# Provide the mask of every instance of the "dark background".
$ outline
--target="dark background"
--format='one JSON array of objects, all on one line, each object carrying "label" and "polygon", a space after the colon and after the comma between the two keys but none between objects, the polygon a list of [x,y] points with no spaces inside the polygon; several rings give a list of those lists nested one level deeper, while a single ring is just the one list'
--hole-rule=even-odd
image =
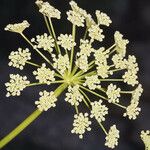
[{"label": "dark background", "polygon": [[[128,54],[135,54],[140,67],[139,78],[140,82],[143,84],[144,92],[141,101],[142,112],[136,121],[130,121],[127,119],[122,117],[120,109],[115,108],[110,112],[112,113],[105,122],[105,126],[108,127],[115,123],[121,131],[121,137],[119,142],[119,146],[115,150],[144,150],[144,146],[139,136],[142,129],[150,129],[150,121],[149,117],[150,111],[150,79],[149,81],[150,73],[150,0],[77,0],[76,2],[83,8],[92,14],[98,9],[107,13],[113,21],[110,29],[106,31],[106,37],[111,37],[116,29],[122,32],[130,41],[128,48]],[[5,97],[6,92],[4,83],[8,81],[10,73],[17,73],[27,75],[32,80],[31,72],[31,68],[27,67],[22,72],[14,68],[8,67],[8,55],[13,50],[17,50],[18,47],[29,47],[20,37],[18,34],[3,31],[5,26],[10,23],[21,22],[26,19],[31,23],[31,27],[25,31],[26,35],[30,37],[47,32],[42,16],[38,13],[38,9],[34,3],[34,0],[1,0],[0,3],[0,90],[1,88],[0,97],[0,139],[8,133],[30,114],[35,110],[34,102],[38,97],[38,92],[44,88],[44,87],[29,88],[25,90],[20,97],[10,98]],[[92,132],[87,133],[83,140],[79,140],[78,137],[70,133],[72,126],[72,119],[74,111],[72,107],[63,101],[64,97],[62,96],[59,100],[59,104],[55,110],[53,109],[43,114],[24,131],[5,147],[4,150],[79,150],[77,149],[86,150],[107,150],[108,148],[104,146],[104,135],[100,128],[95,123]],[[51,0],[50,2],[63,13],[62,20],[55,20],[54,23],[55,28],[58,33],[70,33],[71,29],[71,25],[65,19],[66,15],[65,12],[70,8],[67,0]],[[108,43],[110,45],[112,41],[110,39]],[[35,54],[34,60],[38,58]]]}]

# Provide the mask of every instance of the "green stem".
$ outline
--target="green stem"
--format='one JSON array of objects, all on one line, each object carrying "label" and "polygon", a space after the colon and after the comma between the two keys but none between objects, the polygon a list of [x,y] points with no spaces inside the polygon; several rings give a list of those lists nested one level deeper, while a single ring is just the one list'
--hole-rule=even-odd
[{"label": "green stem", "polygon": [[90,104],[91,104],[91,100],[89,98],[82,89],[81,92],[83,94]]},{"label": "green stem", "polygon": [[96,71],[91,71],[91,72],[83,74],[84,75],[79,76],[79,79],[81,79],[87,76],[89,76],[96,75]]},{"label": "green stem", "polygon": [[[39,115],[43,113],[43,112],[38,110],[37,108],[33,113],[29,116],[19,125],[6,136],[1,140],[0,141],[0,149],[2,148],[7,144],[19,134],[27,127],[39,116],[41,116]],[[66,84],[61,84],[54,92],[55,96],[57,97],[66,89],[68,85]]]},{"label": "green stem", "polygon": [[77,105],[75,103],[75,108],[76,114],[79,114],[79,111]]},{"label": "green stem", "polygon": [[107,81],[112,81],[116,82],[117,81],[121,81],[121,82],[125,80],[121,79],[100,79],[100,81],[104,81],[109,82]]},{"label": "green stem", "polygon": [[50,35],[52,35],[52,33],[50,29],[50,28],[47,17],[44,15],[43,15],[45,22],[47,28]]},{"label": "green stem", "polygon": [[115,51],[114,47],[115,49],[116,44],[113,44],[112,46],[105,50],[109,50],[114,49],[108,54],[110,55],[111,54]]},{"label": "green stem", "polygon": [[100,126],[106,135],[108,135],[107,131],[106,130],[102,124],[103,123],[98,122]]},{"label": "green stem", "polygon": [[28,61],[26,61],[26,63],[36,67],[41,67],[41,66],[35,63]]},{"label": "green stem", "polygon": [[[81,90],[80,91],[90,104],[91,104],[91,102],[87,95]],[[90,108],[90,107],[86,101],[86,100],[84,101],[87,103],[85,103],[88,108]]]},{"label": "green stem", "polygon": [[88,31],[88,28],[86,28],[83,39],[84,41],[86,39]]},{"label": "green stem", "polygon": [[38,110],[36,110],[28,117],[18,126],[11,132],[0,141],[0,150],[2,148],[7,144],[13,139],[20,133],[28,126],[39,116],[42,112],[37,109]]},{"label": "green stem", "polygon": [[47,83],[30,83],[32,84],[28,84],[27,87],[35,86],[39,85],[43,85]]},{"label": "green stem", "polygon": [[52,35],[55,41],[55,47],[59,54],[60,53],[61,54],[60,48],[57,42],[56,34],[55,33],[54,28],[50,17],[49,19],[50,26],[52,34]]},{"label": "green stem", "polygon": [[132,94],[134,92],[132,91],[120,91],[121,94]]},{"label": "green stem", "polygon": [[[74,46],[71,51],[70,65],[70,72],[72,69],[73,60],[74,52]],[[73,24],[72,31],[72,36],[74,41],[75,41],[75,37],[76,29],[76,25]]]},{"label": "green stem", "polygon": [[114,69],[109,71],[114,72],[120,71],[125,69]]},{"label": "green stem", "polygon": [[[28,87],[40,85],[46,85],[48,83],[32,83],[26,86]],[[64,80],[56,80],[58,81],[54,81],[49,84],[63,83],[64,83]]]}]

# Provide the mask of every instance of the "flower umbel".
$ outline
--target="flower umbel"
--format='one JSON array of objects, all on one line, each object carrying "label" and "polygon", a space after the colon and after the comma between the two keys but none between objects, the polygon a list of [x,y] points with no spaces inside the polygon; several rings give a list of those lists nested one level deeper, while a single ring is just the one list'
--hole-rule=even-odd
[{"label": "flower umbel", "polygon": [[20,96],[22,90],[26,88],[26,86],[30,84],[30,81],[28,81],[26,76],[21,76],[18,74],[14,75],[16,74],[10,74],[10,81],[6,83],[5,84],[7,91],[6,97],[7,95],[7,97],[12,96]]},{"label": "flower umbel", "polygon": [[146,149],[144,150],[149,150],[150,148],[150,131],[148,130],[146,131],[141,131],[141,136],[140,134],[142,141],[143,139],[144,145],[145,143],[145,147]]},{"label": "flower umbel", "polygon": [[18,51],[12,51],[9,56],[10,61],[8,65],[11,66],[18,68],[21,70],[23,70],[24,67],[27,62],[27,61],[31,59],[31,53],[30,53],[28,48],[24,49],[24,50],[20,48],[18,48]]},{"label": "flower umbel", "polygon": [[79,134],[79,138],[82,139],[83,138],[83,134],[84,134],[86,130],[89,131],[91,131],[90,124],[91,126],[91,121],[89,121],[88,114],[89,113],[82,114],[84,113],[79,113],[81,114],[76,115],[78,114],[74,115],[75,120],[74,118],[73,126],[75,127],[71,130],[72,133]]},{"label": "flower umbel", "polygon": [[[85,10],[79,7],[76,2],[72,1],[70,3],[71,9],[67,13],[67,18],[72,26],[72,33],[66,33],[57,35],[55,32],[55,26],[53,26],[53,18],[60,19],[61,12],[52,6],[48,2],[44,2],[41,0],[37,0],[36,3],[39,9],[39,12],[42,13],[48,32],[40,35],[34,35],[35,38],[29,39],[23,32],[30,24],[26,21],[21,22],[23,23],[10,24],[6,26],[5,30],[18,33],[30,46],[30,52],[28,48],[27,49],[19,48],[18,51],[11,51],[9,58],[10,60],[9,65],[23,70],[25,65],[27,70],[28,64],[34,68],[33,75],[36,81],[36,83],[28,81],[26,76],[21,76],[18,74],[10,74],[10,81],[6,83],[7,97],[12,96],[20,96],[25,88],[33,88],[36,86],[42,86],[49,89],[42,90],[39,94],[39,98],[35,100],[36,110],[16,128],[9,134],[0,141],[0,149],[3,147],[22,131],[42,113],[56,106],[56,103],[59,95],[65,92],[65,101],[71,105],[75,111],[72,133],[78,134],[81,140],[86,131],[90,131],[92,122],[91,120],[95,119],[99,126],[103,131],[106,137],[105,145],[110,148],[114,148],[118,145],[119,131],[115,125],[111,126],[108,131],[103,124],[106,119],[106,115],[110,115],[107,105],[112,105],[124,110],[123,116],[127,117],[130,119],[136,119],[141,110],[139,106],[141,95],[143,91],[142,86],[138,80],[138,74],[139,68],[134,55],[127,56],[126,52],[126,48],[129,41],[123,38],[123,35],[118,31],[114,32],[114,37],[109,37],[115,40],[110,47],[101,43],[104,39],[105,36],[103,32],[104,28],[102,27],[109,27],[112,22],[109,16],[102,11],[96,10],[96,16],[97,20],[94,20],[90,14]],[[130,94],[131,99],[128,106],[125,102],[125,106],[120,98]],[[31,52],[36,52],[41,58],[37,60],[37,59],[32,58],[33,62],[31,62]],[[78,27],[85,27],[85,33],[77,34]],[[130,91],[125,91],[121,88],[125,87],[128,88],[128,84],[130,87]],[[88,109],[84,114],[83,112],[84,105]],[[125,86],[119,88],[119,83],[123,83]],[[81,37],[77,37],[77,35],[81,35]],[[99,42],[101,44],[94,45]],[[50,84],[56,84],[53,86]]]},{"label": "flower umbel", "polygon": [[43,63],[41,68],[38,68],[36,72],[35,70],[33,73],[34,74],[36,79],[39,80],[39,83],[44,83],[50,85],[51,83],[51,82],[55,81],[54,74],[55,72],[51,70],[48,68],[46,68],[46,64],[44,63]]},{"label": "flower umbel", "polygon": [[112,125],[114,126],[111,126],[109,131],[108,134],[105,139],[106,139],[105,145],[108,146],[108,147],[114,149],[112,148],[116,148],[114,147],[118,145],[119,133],[119,131],[116,127],[116,125]]},{"label": "flower umbel", "polygon": [[56,106],[55,101],[56,103],[57,99],[53,91],[49,92],[45,91],[39,93],[40,96],[39,101],[35,101],[35,103],[41,112],[42,111],[46,111],[52,107],[55,107]]}]

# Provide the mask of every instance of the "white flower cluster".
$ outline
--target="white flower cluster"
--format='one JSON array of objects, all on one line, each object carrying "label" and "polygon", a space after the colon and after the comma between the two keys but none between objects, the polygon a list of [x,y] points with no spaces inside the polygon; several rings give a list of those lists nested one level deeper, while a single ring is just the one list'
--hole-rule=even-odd
[{"label": "white flower cluster", "polygon": [[24,20],[22,23],[8,24],[5,28],[6,31],[14,32],[19,33],[21,34],[24,30],[30,26],[31,25],[27,22],[29,21]]},{"label": "white flower cluster", "polygon": [[71,50],[76,44],[74,41],[74,40],[71,34],[69,35],[67,34],[63,35],[65,34],[60,34],[60,36],[58,38],[58,44],[62,46],[63,48],[67,50]]},{"label": "white flower cluster", "polygon": [[78,106],[81,101],[82,103],[83,98],[84,98],[82,94],[80,93],[79,89],[79,85],[76,85],[72,87],[70,85],[68,88],[68,93],[67,91],[65,101],[70,103],[72,105]]},{"label": "white flower cluster", "polygon": [[105,121],[105,117],[108,113],[108,108],[104,105],[102,105],[102,100],[97,101],[99,102],[96,101],[91,103],[92,108],[90,117],[93,118],[94,117],[99,123],[103,121]]},{"label": "white flower cluster", "polygon": [[57,99],[53,91],[49,92],[45,91],[39,93],[40,96],[39,101],[35,101],[35,105],[36,104],[38,109],[41,111],[46,111],[52,107],[55,107],[56,106],[55,102],[56,104]]},{"label": "white flower cluster", "polygon": [[89,86],[87,87],[91,90],[95,90],[96,88],[100,88],[102,87],[98,84],[100,84],[100,80],[99,80],[97,75],[93,75],[91,76],[87,77],[89,76],[85,77],[86,80],[84,84],[82,85],[87,86]]},{"label": "white flower cluster", "polygon": [[57,59],[55,55],[52,55],[54,63],[53,62],[53,66],[54,68],[59,70],[62,75],[64,74],[67,69],[69,69],[70,65],[69,64],[69,59],[67,54],[63,56],[60,54],[59,54]]},{"label": "white flower cluster", "polygon": [[107,65],[107,58],[109,57],[108,52],[109,54],[109,50],[105,50],[105,49],[106,48],[102,47],[97,50],[95,50],[94,54],[95,60],[95,64],[99,66],[96,67],[98,76],[103,77],[101,78],[106,78],[111,74],[113,74],[113,72],[108,70],[111,68]]},{"label": "white flower cluster", "polygon": [[93,49],[91,44],[90,44],[89,40],[85,40],[81,39],[80,42],[80,47],[79,45],[80,50],[81,51],[77,53],[77,56],[85,55],[89,57],[92,52],[94,52],[94,49]]},{"label": "white flower cluster", "polygon": [[[139,106],[139,100],[143,90],[141,84],[138,83],[138,78],[137,74],[139,70],[135,56],[130,55],[126,58],[126,48],[129,41],[123,38],[123,36],[118,30],[114,34],[114,44],[106,49],[102,47],[102,42],[105,37],[103,33],[103,26],[108,27],[112,22],[110,18],[106,13],[96,10],[95,14],[97,19],[96,21],[83,9],[78,6],[76,2],[72,1],[70,3],[71,9],[67,13],[67,19],[73,24],[72,29],[72,34],[61,34],[56,36],[53,25],[52,18],[60,19],[61,15],[60,11],[52,6],[47,2],[43,2],[43,0],[37,0],[36,3],[39,7],[39,11],[44,15],[45,22],[50,34],[45,33],[41,35],[38,35],[30,41],[23,32],[23,31],[31,25],[26,20],[21,23],[7,25],[5,30],[19,33],[45,61],[49,63],[51,68],[48,68],[44,62],[40,67],[38,64],[30,62],[31,54],[27,48],[23,49],[19,48],[18,51],[12,51],[9,57],[10,61],[8,65],[18,68],[22,70],[26,63],[38,68],[32,72],[38,82],[30,84],[26,76],[10,74],[10,81],[5,84],[6,86],[7,92],[6,96],[19,96],[26,87],[46,84],[49,85],[55,83],[61,83],[59,87],[54,91],[49,92],[45,90],[39,93],[40,97],[35,103],[38,109],[42,112],[56,106],[57,98],[64,90],[68,88],[65,99],[70,105],[74,106],[77,114],[74,117],[73,128],[71,132],[79,135],[79,138],[83,138],[84,133],[91,130],[91,123],[90,119],[93,118],[97,121],[106,135],[105,142],[106,146],[113,149],[118,145],[119,131],[116,127],[116,125],[111,126],[108,133],[102,123],[105,120],[108,113],[108,109],[106,105],[104,105],[102,100],[96,101],[91,101],[87,92],[106,100],[110,103],[113,103],[117,106],[125,109],[123,116],[135,120],[141,110]],[[115,85],[110,82],[120,81],[132,86],[138,85],[134,91],[123,91]],[[125,106],[119,103],[120,94],[131,94],[131,100],[129,106]],[[90,116],[86,113],[77,113],[79,112],[81,101],[90,109]],[[85,33],[82,38],[76,38],[78,27],[83,27],[86,26]],[[148,130],[146,133],[142,132],[141,136],[146,142],[150,133]],[[121,79],[111,75],[116,72],[122,75]],[[50,59],[46,56],[44,51],[50,52]],[[101,44],[98,48],[97,42]],[[102,87],[104,83],[107,87]],[[54,47],[56,51],[53,51]],[[124,70],[125,74],[122,74]],[[111,79],[105,79],[109,77]]]},{"label": "white flower cluster", "polygon": [[106,64],[100,64],[96,67],[98,76],[100,76],[102,78],[108,78],[110,74],[111,76],[113,74],[113,72],[109,70],[111,68]]},{"label": "white flower cluster", "polygon": [[78,6],[76,2],[72,1],[69,3],[73,11],[75,11],[75,12],[80,14],[81,15],[85,17],[87,14],[87,12]]},{"label": "white flower cluster", "polygon": [[145,143],[145,147],[146,149],[144,150],[149,150],[150,148],[150,130],[146,130],[148,131],[141,131],[141,136],[140,134],[142,141],[143,139],[144,145]]},{"label": "white flower cluster", "polygon": [[26,76],[21,76],[18,74],[14,75],[16,74],[10,74],[10,81],[6,83],[5,84],[7,92],[6,97],[13,96],[20,96],[22,90],[26,88],[26,86],[30,84],[30,81],[28,81]]},{"label": "white flower cluster", "polygon": [[[70,4],[73,11],[77,13],[85,19],[87,28],[91,27],[90,26],[95,24],[94,20],[93,20],[91,15],[86,12],[87,11],[83,9],[78,6],[76,2],[72,1],[71,0]],[[79,23],[82,24],[82,22]]]},{"label": "white flower cluster", "polygon": [[86,55],[82,55],[75,61],[77,62],[75,62],[78,67],[84,72],[86,72],[87,71],[89,66],[88,63],[88,57]]},{"label": "white flower cluster", "polygon": [[100,29],[99,25],[90,25],[92,26],[88,29],[89,35],[90,36],[92,40],[96,40],[102,42],[105,36],[102,34],[103,30],[101,29]]},{"label": "white flower cluster", "polygon": [[125,56],[126,52],[126,45],[130,42],[128,40],[124,39],[123,40],[123,35],[118,31],[116,31],[114,35],[115,42],[116,46],[115,49],[117,52],[118,53],[122,55],[123,56]]},{"label": "white flower cluster", "polygon": [[139,113],[141,110],[142,109],[138,107],[139,103],[139,99],[143,91],[141,84],[139,84],[137,88],[133,91],[132,96],[132,98],[129,106],[127,107],[126,112],[126,114],[125,112],[123,116],[126,117],[127,115],[129,119],[131,119],[135,120],[139,114]]},{"label": "white flower cluster", "polygon": [[138,79],[137,75],[138,69],[139,71],[138,64],[137,65],[136,60],[135,56],[133,56],[129,55],[128,58],[128,60],[126,60],[126,64],[127,70],[123,76],[122,77],[124,80],[124,82],[130,84],[128,85],[136,86],[134,85],[138,84],[137,78]]},{"label": "white flower cluster", "polygon": [[102,47],[97,50],[95,50],[94,54],[95,60],[95,64],[99,65],[103,64],[107,65],[107,60],[109,56],[108,53],[109,55],[109,50],[105,50],[105,49],[106,48]]},{"label": "white flower cluster", "polygon": [[31,53],[30,53],[28,48],[24,49],[20,48],[18,48],[18,51],[12,51],[9,56],[10,62],[7,64],[10,66],[12,66],[20,69],[21,71],[23,69],[27,61],[31,59]]},{"label": "white flower cluster", "polygon": [[107,87],[106,95],[107,93],[108,98],[108,102],[111,103],[119,103],[120,91],[122,90],[119,88],[116,87],[118,86],[111,84]]},{"label": "white flower cluster", "polygon": [[143,89],[141,84],[139,84],[136,89],[132,92],[132,97],[131,102],[134,103],[139,103],[139,100],[143,92]]},{"label": "white flower cluster", "polygon": [[122,69],[125,69],[126,67],[126,60],[122,58],[124,57],[120,54],[115,54],[114,56],[113,54],[112,60],[115,66],[115,68],[120,69],[118,68]]},{"label": "white flower cluster", "polygon": [[37,0],[36,3],[39,7],[39,12],[48,17],[49,18],[55,18],[60,19],[61,12],[57,9],[52,6],[47,2],[44,2],[40,0]]},{"label": "white flower cluster", "polygon": [[112,22],[109,16],[105,13],[101,12],[98,10],[96,10],[96,14],[97,20],[99,25],[102,25],[109,26]]},{"label": "white flower cluster", "polygon": [[54,39],[51,37],[53,36],[47,35],[47,33],[42,34],[44,35],[37,35],[36,38],[32,38],[31,41],[32,42],[37,44],[35,45],[34,46],[35,50],[37,48],[42,48],[46,51],[49,51],[51,53],[53,51],[54,43]]},{"label": "white flower cluster", "polygon": [[46,68],[46,64],[44,62],[41,67],[42,68],[38,68],[37,71],[33,71],[33,75],[34,74],[36,79],[39,80],[39,83],[43,83],[49,85],[51,84],[51,82],[55,81],[54,74],[56,73],[54,71],[48,68]]},{"label": "white flower cluster", "polygon": [[74,11],[71,10],[67,12],[67,17],[68,15],[67,19],[73,24],[79,27],[82,26],[80,27],[84,27],[84,22],[85,18],[81,15],[75,11]]},{"label": "white flower cluster", "polygon": [[116,125],[112,125],[114,126],[111,126],[109,131],[108,134],[105,139],[106,139],[105,145],[108,146],[108,147],[114,149],[112,148],[116,148],[114,147],[118,145],[119,133],[119,131],[116,127]]},{"label": "white flower cluster", "polygon": [[84,113],[81,113],[74,115],[74,119],[75,118],[73,123],[73,127],[74,127],[71,132],[77,134],[79,134],[79,138],[82,139],[83,138],[83,134],[84,134],[86,130],[89,131],[91,131],[90,124],[91,126],[91,121],[89,121],[88,114],[89,113],[82,114]]},{"label": "white flower cluster", "polygon": [[125,112],[123,116],[126,117],[127,115],[129,119],[131,119],[135,120],[139,114],[139,113],[141,110],[141,108],[137,107],[139,105],[136,103],[132,103],[131,101],[131,103],[126,109],[126,114]]}]

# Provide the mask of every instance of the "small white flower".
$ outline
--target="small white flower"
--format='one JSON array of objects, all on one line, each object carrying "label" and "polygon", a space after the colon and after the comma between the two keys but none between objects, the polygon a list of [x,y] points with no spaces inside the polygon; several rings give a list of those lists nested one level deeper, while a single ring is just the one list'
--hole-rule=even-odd
[{"label": "small white flower", "polygon": [[67,91],[65,101],[68,102],[73,106],[74,105],[78,106],[81,101],[82,103],[83,98],[84,98],[82,94],[80,93],[79,89],[79,85],[76,85],[72,87],[70,85],[68,88],[68,93]]},{"label": "small white flower", "polygon": [[52,107],[55,107],[56,106],[55,102],[56,104],[57,99],[53,91],[49,92],[45,91],[39,93],[40,96],[39,101],[35,101],[35,105],[36,104],[38,109],[41,111],[46,111]]},{"label": "small white flower", "polygon": [[121,77],[124,79],[124,82],[130,85],[134,86],[139,83],[137,79],[138,79],[137,74],[136,74],[130,70],[128,71],[124,72],[126,73]]},{"label": "small white flower", "polygon": [[115,54],[114,56],[113,54],[112,60],[115,66],[115,68],[125,69],[127,66],[126,65],[126,61],[124,60],[122,55],[120,54]]},{"label": "small white flower", "polygon": [[100,88],[102,87],[98,84],[100,84],[100,80],[99,80],[97,75],[93,75],[91,76],[87,77],[89,76],[85,77],[86,80],[84,84],[82,85],[87,86],[89,86],[87,87],[91,90],[95,90],[96,88]]},{"label": "small white flower", "polygon": [[10,74],[10,81],[6,83],[5,84],[7,92],[6,97],[13,96],[20,96],[21,92],[22,90],[23,92],[23,88],[24,90],[29,83],[30,85],[30,81],[28,81],[26,76],[20,76],[19,74],[13,75],[15,74]]},{"label": "small white flower", "polygon": [[132,96],[131,103],[137,103],[138,105],[140,97],[142,95],[143,91],[142,85],[140,83],[134,91],[133,90]]},{"label": "small white flower", "polygon": [[89,37],[90,36],[92,40],[96,40],[102,42],[104,38],[104,35],[102,34],[103,30],[101,29],[100,28],[98,25],[90,25],[92,26],[88,29],[89,33]]},{"label": "small white flower", "polygon": [[128,58],[127,62],[126,60],[127,69],[131,71],[135,74],[139,71],[139,69],[138,65],[136,61],[136,57],[133,55],[129,55]]},{"label": "small white flower", "polygon": [[104,47],[102,47],[97,50],[95,50],[94,54],[95,60],[95,64],[99,65],[100,64],[107,64],[107,58],[110,56],[108,55],[109,51],[107,49],[106,51]]},{"label": "small white flower", "polygon": [[83,9],[78,6],[76,2],[72,1],[70,3],[72,10],[76,12],[77,13],[79,13],[83,18],[84,16],[84,20],[85,18],[87,28],[91,27],[90,26],[95,24],[95,23],[90,14],[87,13],[86,10]]},{"label": "small white flower", "polygon": [[104,64],[100,64],[96,67],[98,76],[102,77],[103,78],[108,78],[109,75],[114,73],[110,71],[109,70],[110,67],[108,65]]},{"label": "small white flower", "polygon": [[136,60],[135,56],[133,56],[129,55],[128,58],[128,60],[126,60],[127,71],[125,73],[122,77],[123,78],[125,83],[129,83],[128,84],[133,86],[137,84],[138,84],[138,79],[137,81],[138,78],[137,73],[139,70],[137,62],[136,64]]},{"label": "small white flower", "polygon": [[96,24],[91,15],[89,14],[88,13],[85,17],[86,24],[87,28],[89,28],[93,25],[97,25]]},{"label": "small white flower", "polygon": [[109,16],[105,13],[101,12],[98,10],[96,10],[96,14],[97,20],[99,25],[102,25],[109,26],[112,22]]},{"label": "small white flower", "polygon": [[118,145],[118,140],[120,136],[119,135],[119,131],[116,127],[116,125],[112,125],[114,126],[111,126],[109,131],[108,134],[105,139],[106,139],[105,146],[109,146],[107,147],[114,149],[112,148],[116,148],[114,147]]},{"label": "small white flower", "polygon": [[79,45],[80,50],[81,51],[77,53],[77,56],[86,55],[86,56],[90,56],[90,55],[94,50],[92,47],[92,46],[89,41],[90,40],[85,40],[81,39],[80,42],[80,47]]},{"label": "small white flower", "polygon": [[146,149],[144,150],[149,150],[150,148],[150,130],[146,130],[148,131],[141,131],[141,136],[140,134],[142,141],[143,139],[144,145],[145,143],[145,147]]},{"label": "small white flower", "polygon": [[102,105],[102,100],[97,101],[99,102],[96,101],[91,103],[92,107],[91,113],[90,117],[93,118],[94,117],[99,123],[103,121],[105,121],[105,115],[109,114],[108,113],[108,108],[104,105]]},{"label": "small white flower", "polygon": [[14,32],[19,33],[21,34],[24,30],[30,26],[31,25],[27,22],[29,21],[24,20],[22,23],[8,24],[5,28],[6,31]]},{"label": "small white flower", "polygon": [[89,121],[88,114],[89,113],[82,114],[84,113],[80,113],[75,115],[74,114],[74,119],[75,117],[73,124],[73,129],[71,131],[72,133],[79,134],[79,138],[82,139],[83,138],[83,134],[84,134],[86,130],[89,131],[91,131],[90,124],[91,126],[91,121]]},{"label": "small white flower", "polygon": [[44,35],[37,35],[35,40],[35,38],[30,39],[32,40],[30,41],[36,43],[36,45],[34,45],[35,50],[37,48],[42,48],[46,51],[49,51],[51,53],[53,51],[54,43],[54,39],[51,37],[53,36],[47,35],[47,33],[42,34]]},{"label": "small white flower", "polygon": [[79,13],[75,11],[70,10],[70,11],[67,12],[67,17],[68,15],[67,19],[73,24],[79,27],[82,26],[80,27],[84,27],[84,22],[85,18]]},{"label": "small white flower", "polygon": [[39,7],[39,12],[41,12],[41,13],[49,18],[55,18],[60,19],[61,12],[57,9],[52,6],[47,2],[43,2],[41,1],[36,3]]},{"label": "small white flower", "polygon": [[69,3],[73,11],[77,12],[78,13],[83,16],[86,16],[87,14],[86,10],[83,9],[79,7],[75,1],[72,1]]},{"label": "small white flower", "polygon": [[86,55],[82,55],[76,60],[75,64],[76,62],[76,64],[82,71],[86,72],[87,71],[89,66],[88,63],[88,57]]},{"label": "small white flower", "polygon": [[115,48],[117,52],[118,53],[122,55],[124,57],[126,53],[126,45],[130,42],[128,40],[124,39],[123,40],[123,35],[118,31],[116,31],[114,35],[115,42],[116,46]]},{"label": "small white flower", "polygon": [[131,120],[131,119],[135,120],[139,114],[141,110],[142,109],[138,107],[138,103],[135,103],[131,102],[130,104],[126,109],[126,113],[123,114],[124,117],[128,116],[129,119]]},{"label": "small white flower", "polygon": [[106,95],[107,94],[109,100],[107,101],[110,103],[119,103],[120,91],[122,90],[119,88],[116,87],[118,86],[111,84],[107,87]]},{"label": "small white flower", "polygon": [[8,65],[11,66],[18,68],[21,70],[23,69],[27,61],[31,59],[31,53],[30,53],[28,48],[24,49],[20,48],[18,48],[18,51],[12,51],[9,56],[10,61]]},{"label": "small white flower", "polygon": [[60,36],[58,38],[58,44],[62,46],[63,48],[67,50],[71,50],[76,44],[74,41],[73,37],[71,36],[73,35],[69,35],[65,34],[66,35],[60,34]]},{"label": "small white flower", "polygon": [[40,8],[42,7],[43,1],[44,0],[36,0],[35,4]]},{"label": "small white flower", "polygon": [[70,65],[69,64],[69,59],[67,54],[63,56],[60,54],[59,54],[57,59],[55,55],[52,55],[54,63],[53,62],[53,67],[59,70],[62,75],[63,75],[66,70],[69,69]]},{"label": "small white flower", "polygon": [[46,68],[46,64],[43,63],[41,68],[38,68],[37,71],[33,71],[33,74],[37,77],[34,77],[38,80],[39,80],[40,83],[46,83],[44,84],[50,85],[51,83],[51,82],[55,81],[54,74],[56,73],[54,71],[48,68]]}]

